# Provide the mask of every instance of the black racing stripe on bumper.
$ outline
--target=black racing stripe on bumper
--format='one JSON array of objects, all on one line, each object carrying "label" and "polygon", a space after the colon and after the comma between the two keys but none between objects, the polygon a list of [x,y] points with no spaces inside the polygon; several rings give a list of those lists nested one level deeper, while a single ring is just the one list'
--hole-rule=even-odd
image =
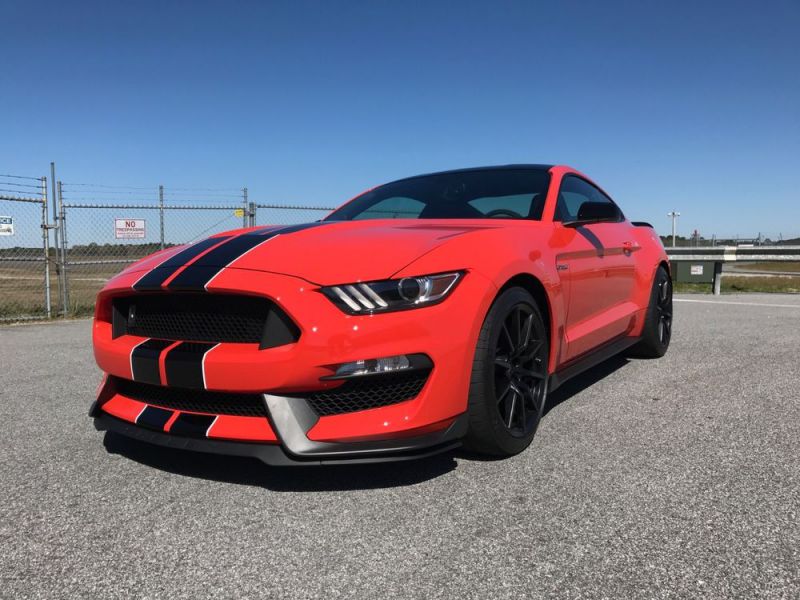
[{"label": "black racing stripe on bumper", "polygon": [[143,427],[157,431],[163,431],[164,426],[172,416],[174,411],[151,406],[147,406],[140,415],[136,418],[136,424]]},{"label": "black racing stripe on bumper", "polygon": [[138,291],[159,290],[162,284],[180,268],[203,252],[215,245],[219,244],[230,238],[230,236],[222,236],[224,237],[209,238],[192,245],[179,252],[166,261],[150,271],[133,285],[133,289]]},{"label": "black racing stripe on bumper", "polygon": [[166,385],[177,387],[201,390],[205,388],[203,374],[203,357],[209,350],[218,344],[213,343],[183,342],[170,350],[165,357],[165,365]]},{"label": "black racing stripe on bumper", "polygon": [[135,347],[131,353],[131,359],[132,377],[134,381],[153,384],[160,385],[159,356],[163,350],[174,342],[163,340],[149,339]]},{"label": "black racing stripe on bumper", "polygon": [[169,434],[187,437],[205,438],[208,430],[214,421],[216,417],[211,415],[205,415],[185,413],[181,413],[171,425]]},{"label": "black racing stripe on bumper", "polygon": [[311,223],[287,227],[259,229],[239,236],[232,239],[204,255],[181,271],[167,286],[170,291],[203,291],[208,283],[224,268],[257,246],[279,235],[284,235],[321,225],[323,223]]}]

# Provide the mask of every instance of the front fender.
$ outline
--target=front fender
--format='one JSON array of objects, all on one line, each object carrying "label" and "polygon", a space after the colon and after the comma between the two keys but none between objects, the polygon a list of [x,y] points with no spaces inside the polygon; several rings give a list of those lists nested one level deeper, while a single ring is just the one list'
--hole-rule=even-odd
[{"label": "front fender", "polygon": [[395,277],[413,276],[462,269],[466,270],[487,281],[482,298],[478,297],[474,321],[477,325],[474,338],[476,340],[482,324],[498,292],[511,280],[521,275],[531,276],[541,283],[547,299],[550,318],[551,346],[549,371],[554,371],[560,353],[566,316],[566,295],[556,268],[555,254],[545,239],[539,244],[530,243],[532,239],[544,239],[541,227],[520,227],[514,228],[491,229],[465,236],[456,237],[423,255],[396,273]]}]

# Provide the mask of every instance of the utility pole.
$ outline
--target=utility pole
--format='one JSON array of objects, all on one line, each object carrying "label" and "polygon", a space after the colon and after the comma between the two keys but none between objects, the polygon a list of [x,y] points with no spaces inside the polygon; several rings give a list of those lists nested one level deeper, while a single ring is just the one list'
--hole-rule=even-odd
[{"label": "utility pole", "polygon": [[672,218],[672,247],[676,247],[676,221],[680,214],[680,213],[673,210],[666,215]]}]

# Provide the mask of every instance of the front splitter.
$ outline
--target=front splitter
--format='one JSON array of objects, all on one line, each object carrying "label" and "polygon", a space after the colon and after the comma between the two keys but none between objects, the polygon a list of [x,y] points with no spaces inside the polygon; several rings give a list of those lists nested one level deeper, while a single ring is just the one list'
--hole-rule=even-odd
[{"label": "front splitter", "polygon": [[460,416],[444,431],[417,437],[366,443],[336,444],[337,448],[330,454],[320,453],[305,457],[287,452],[281,444],[252,443],[184,437],[146,429],[117,418],[96,409],[92,413],[96,430],[112,432],[147,443],[165,447],[203,453],[256,458],[266,464],[274,466],[300,466],[362,464],[403,461],[420,459],[458,448],[466,429],[466,415]]}]

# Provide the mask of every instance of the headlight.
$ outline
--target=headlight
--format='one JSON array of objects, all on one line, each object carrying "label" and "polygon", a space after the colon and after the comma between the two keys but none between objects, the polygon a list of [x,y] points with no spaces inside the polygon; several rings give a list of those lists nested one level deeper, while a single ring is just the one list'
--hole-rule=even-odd
[{"label": "headlight", "polygon": [[449,295],[463,276],[463,272],[447,273],[370,282],[361,282],[343,285],[324,287],[320,289],[335,305],[348,314],[367,314],[393,311],[426,306],[438,303]]}]

